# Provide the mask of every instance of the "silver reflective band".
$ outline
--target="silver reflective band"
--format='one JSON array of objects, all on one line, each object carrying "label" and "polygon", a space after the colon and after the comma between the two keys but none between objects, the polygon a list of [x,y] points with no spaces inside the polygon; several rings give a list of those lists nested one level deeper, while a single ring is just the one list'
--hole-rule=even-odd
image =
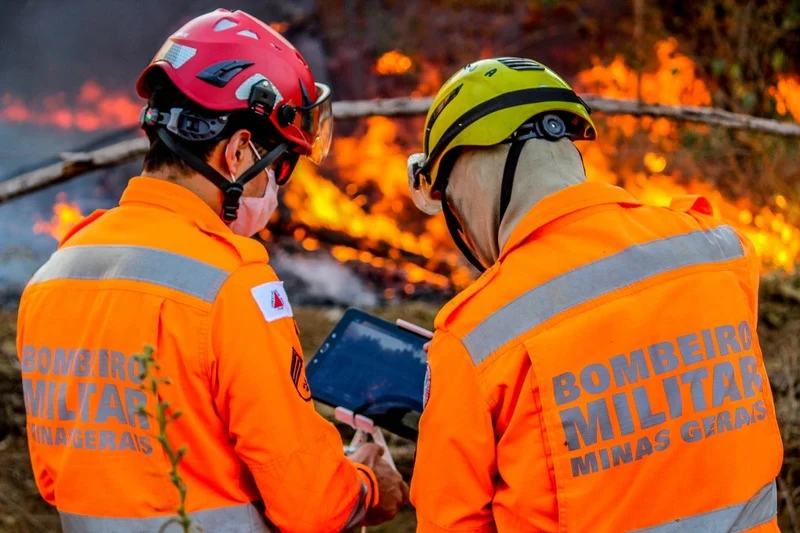
[{"label": "silver reflective band", "polygon": [[679,519],[648,528],[636,530],[630,533],[737,533],[749,530],[770,521],[777,516],[777,492],[775,482],[771,482],[749,500],[743,503],[688,517]]},{"label": "silver reflective band", "polygon": [[463,343],[475,364],[479,364],[506,343],[563,312],[613,291],[621,289],[659,274],[684,267],[730,260],[744,255],[742,245],[733,229],[728,226],[721,226],[708,231],[700,230],[629,247],[613,255],[584,265],[560,275],[528,291],[493,313],[464,337]]},{"label": "silver reflective band", "polygon": [[366,497],[369,489],[362,481],[359,495],[349,517],[342,530],[344,531],[353,528],[361,523],[366,515],[367,511],[365,504]]},{"label": "silver reflective band", "polygon": [[221,269],[188,257],[162,250],[142,246],[100,245],[89,245],[64,248],[55,252],[47,262],[32,277],[30,284],[59,279],[98,280],[129,280],[151,283],[179,291],[212,303],[229,273]]},{"label": "silver reflective band", "polygon": [[181,68],[184,64],[196,54],[197,49],[170,41],[168,41],[157,54],[153,61],[166,60],[173,68],[177,69]]},{"label": "silver reflective band", "polygon": [[[244,504],[189,513],[193,523],[202,526],[204,531],[211,533],[269,533],[273,531],[262,514],[254,504]],[[59,511],[63,533],[157,533],[164,523],[177,515],[146,518],[124,518],[96,517]],[[183,530],[178,523],[172,523],[163,530],[167,533],[176,533]]]}]

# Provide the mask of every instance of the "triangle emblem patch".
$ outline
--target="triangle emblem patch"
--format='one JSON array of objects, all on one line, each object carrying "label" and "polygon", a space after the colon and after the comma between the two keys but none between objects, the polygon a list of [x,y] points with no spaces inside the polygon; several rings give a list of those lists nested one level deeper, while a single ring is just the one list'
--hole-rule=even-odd
[{"label": "triangle emblem patch", "polygon": [[272,295],[272,308],[276,310],[280,310],[284,308],[284,302],[278,290],[273,290]]},{"label": "triangle emblem patch", "polygon": [[271,322],[282,318],[293,317],[293,312],[282,281],[274,281],[259,285],[251,289],[251,293],[263,315],[267,322]]}]

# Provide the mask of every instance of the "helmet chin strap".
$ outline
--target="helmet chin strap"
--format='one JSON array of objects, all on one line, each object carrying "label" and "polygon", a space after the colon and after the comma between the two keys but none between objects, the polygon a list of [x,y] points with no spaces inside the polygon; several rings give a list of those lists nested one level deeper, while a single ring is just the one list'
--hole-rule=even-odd
[{"label": "helmet chin strap", "polygon": [[[449,205],[446,194],[447,183],[449,179],[449,174],[442,185],[442,208],[447,226],[453,240],[466,259],[481,272],[485,272],[487,268],[483,265],[468,245],[462,236],[466,231],[459,222]],[[528,139],[523,139],[512,142],[504,167],[501,189],[498,229],[510,202],[516,170],[521,152]]]},{"label": "helmet chin strap", "polygon": [[527,140],[518,140],[512,142],[505,162],[501,188],[501,194],[499,210],[498,230],[502,221],[511,199],[513,184],[519,159],[523,148]]},{"label": "helmet chin strap", "polygon": [[230,222],[236,220],[239,203],[245,185],[290,148],[287,143],[280,143],[235,180],[231,182],[205,161],[193,154],[174,140],[170,134],[163,128],[157,128],[158,136],[170,150],[178,155],[191,167],[202,175],[222,191],[224,195],[223,206],[223,221]]},{"label": "helmet chin strap", "polygon": [[486,271],[486,267],[482,264],[466,243],[462,235],[464,230],[450,207],[446,195],[446,185],[442,190],[442,208],[447,226],[453,240],[461,252],[477,270],[482,273]]}]

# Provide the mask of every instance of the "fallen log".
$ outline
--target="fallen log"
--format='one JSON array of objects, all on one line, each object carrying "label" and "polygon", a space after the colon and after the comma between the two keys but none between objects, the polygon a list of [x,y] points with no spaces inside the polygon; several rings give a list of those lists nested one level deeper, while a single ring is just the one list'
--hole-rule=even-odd
[{"label": "fallen log", "polygon": [[[423,269],[432,275],[441,276],[441,280],[446,282],[449,289],[449,281],[455,268],[446,261],[438,261],[434,262],[423,256],[403,249],[395,248],[385,241],[376,241],[358,237],[330,228],[313,228],[301,223],[297,223],[283,216],[278,223],[267,227],[275,240],[280,242],[281,248],[289,252],[294,251],[299,252],[303,250],[302,240],[309,238],[313,239],[323,246],[329,249],[336,246],[343,246],[361,252],[366,252],[375,258],[394,262],[401,270],[404,265],[414,265]],[[295,239],[294,235],[297,230],[301,230],[304,236],[300,239]]]},{"label": "fallen log", "polygon": [[[686,106],[671,106],[643,103],[631,100],[619,100],[586,94],[583,99],[596,111],[603,114],[660,117],[676,120],[765,133],[790,137],[800,137],[800,124],[738,114],[715,108]],[[90,171],[112,166],[138,158],[146,152],[148,146],[146,138],[138,137],[84,153],[62,153],[60,162],[10,178],[0,184],[0,204],[20,196],[63,182]],[[334,102],[333,109],[335,118],[341,120],[378,116],[397,117],[427,114],[432,98],[419,98],[403,97],[389,99]]]}]

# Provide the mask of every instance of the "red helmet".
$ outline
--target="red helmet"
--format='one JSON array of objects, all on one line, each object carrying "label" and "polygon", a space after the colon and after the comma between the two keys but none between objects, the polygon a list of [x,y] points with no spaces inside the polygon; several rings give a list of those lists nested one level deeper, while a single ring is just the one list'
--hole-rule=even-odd
[{"label": "red helmet", "polygon": [[[312,72],[304,59],[291,43],[268,25],[242,11],[232,12],[221,8],[192,20],[170,36],[138,79],[136,87],[138,95],[148,99],[152,91],[148,83],[153,69],[161,69],[182,93],[198,104],[208,109],[224,112],[250,108],[267,117],[282,135],[299,153],[319,162],[324,158],[330,145],[332,122],[330,91],[327,86],[315,82]],[[259,83],[275,95],[271,108],[251,102],[251,89]]]},{"label": "red helmet", "polygon": [[[223,130],[229,112],[248,109],[256,120],[268,120],[284,144],[283,153],[272,154],[277,161],[294,160],[285,166],[284,183],[293,168],[298,155],[304,155],[316,163],[321,163],[330,149],[333,121],[329,87],[316,82],[307,63],[293,45],[272,28],[244,12],[218,9],[192,20],[170,36],[138,79],[136,87],[139,96],[150,99],[154,71],[162,71],[183,95],[200,106],[219,113],[212,118],[178,108],[167,110],[144,107],[141,118],[143,127],[157,127],[159,135],[168,147],[179,154],[190,164],[224,189],[229,188],[204,165],[196,161],[165,133],[164,129],[185,140],[211,140]],[[268,162],[262,159],[259,166],[263,169]]]}]

